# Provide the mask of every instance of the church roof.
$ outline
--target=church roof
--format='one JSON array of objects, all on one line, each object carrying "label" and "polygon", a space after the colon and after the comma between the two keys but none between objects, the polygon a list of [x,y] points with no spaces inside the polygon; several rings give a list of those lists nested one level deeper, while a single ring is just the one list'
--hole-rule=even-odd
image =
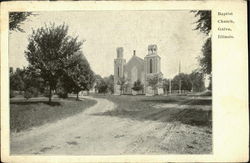
[{"label": "church roof", "polygon": [[125,68],[126,70],[126,67],[131,66],[134,64],[136,64],[136,63],[142,66],[144,65],[144,60],[141,58],[135,55],[133,55],[130,59],[125,66]]},{"label": "church roof", "polygon": [[133,55],[127,63],[127,65],[131,62],[133,61],[131,60],[136,60],[143,63],[145,61],[143,59],[135,55]]}]

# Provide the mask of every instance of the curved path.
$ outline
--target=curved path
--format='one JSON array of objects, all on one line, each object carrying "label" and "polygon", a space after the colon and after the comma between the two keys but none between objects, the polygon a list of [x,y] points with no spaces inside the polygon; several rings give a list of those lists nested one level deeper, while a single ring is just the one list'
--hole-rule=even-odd
[{"label": "curved path", "polygon": [[[123,118],[107,116],[101,116],[97,114],[115,109],[116,105],[112,102],[105,99],[88,97],[83,97],[97,100],[97,104],[91,107],[79,114],[56,122],[44,125],[40,127],[34,128],[30,131],[26,131],[11,135],[11,154],[32,154],[53,155],[57,154],[60,155],[70,154],[74,155],[109,154],[139,154],[182,153],[190,152],[185,148],[183,148],[183,142],[182,140],[184,135],[178,135],[177,133],[182,134],[191,128],[187,128],[187,126],[177,125],[174,123],[163,123],[155,121],[138,121],[127,118]],[[197,150],[201,151],[202,143],[199,148],[197,145]],[[196,127],[195,131],[199,132]],[[192,149],[191,153],[195,152]]]}]

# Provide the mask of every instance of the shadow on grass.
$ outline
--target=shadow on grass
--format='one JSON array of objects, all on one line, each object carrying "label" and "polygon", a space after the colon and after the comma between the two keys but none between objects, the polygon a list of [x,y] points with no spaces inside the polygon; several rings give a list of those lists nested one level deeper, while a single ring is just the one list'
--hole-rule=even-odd
[{"label": "shadow on grass", "polygon": [[146,120],[156,121],[165,122],[179,122],[185,124],[191,125],[192,126],[196,126],[211,127],[211,118],[212,120],[211,113],[211,109],[210,111],[198,109],[184,109],[182,110],[173,108],[170,108],[166,109],[157,109],[151,110],[153,109],[148,109],[143,111],[139,111],[117,110],[109,111],[102,113],[97,113],[92,115],[99,116],[115,116],[121,118],[129,118],[133,120],[145,121]]},{"label": "shadow on grass", "polygon": [[178,102],[178,100],[172,99],[144,99],[139,101],[144,102],[160,103],[173,103]]},{"label": "shadow on grass", "polygon": [[190,105],[212,105],[212,100],[210,99],[193,99],[195,100],[190,100],[181,102],[181,104]]},{"label": "shadow on grass", "polygon": [[148,100],[144,99],[139,101],[145,102],[160,103],[174,103],[182,105],[212,105],[212,100],[210,99],[193,99],[189,100],[185,99],[150,99]]},{"label": "shadow on grass", "polygon": [[62,104],[60,102],[56,102],[52,101],[53,102],[43,101],[11,101],[10,104],[22,105],[26,105],[39,104],[40,103],[45,104],[51,106],[59,106]]}]

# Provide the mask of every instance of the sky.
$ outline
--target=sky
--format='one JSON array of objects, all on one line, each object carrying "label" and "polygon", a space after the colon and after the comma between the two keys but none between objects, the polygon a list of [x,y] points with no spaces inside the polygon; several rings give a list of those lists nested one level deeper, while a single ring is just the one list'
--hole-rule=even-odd
[{"label": "sky", "polygon": [[181,63],[181,72],[185,73],[189,73],[198,67],[198,62],[197,57],[201,55],[201,48],[205,38],[203,34],[198,31],[193,30],[195,26],[194,22],[196,21],[194,15],[187,10],[183,11],[163,10],[165,11],[80,11],[68,12],[63,11],[35,12],[36,16],[32,16],[21,25],[25,32],[26,33],[11,31],[9,37],[9,66],[16,68],[26,66],[28,65],[24,53],[27,48],[28,42],[28,38],[32,31],[49,23],[54,23],[57,25],[64,23],[69,26],[69,35],[74,36],[78,36],[78,40],[87,40],[83,43],[82,50],[92,69],[97,74],[104,76],[108,76],[114,73],[114,60],[116,57],[116,47],[124,47],[124,57],[128,63],[128,61],[133,55],[133,50],[136,50],[136,56],[143,58],[147,55],[147,47],[151,44],[156,44],[158,48],[158,54],[161,58],[161,70],[165,78],[172,78],[178,73],[179,67],[179,63]]}]

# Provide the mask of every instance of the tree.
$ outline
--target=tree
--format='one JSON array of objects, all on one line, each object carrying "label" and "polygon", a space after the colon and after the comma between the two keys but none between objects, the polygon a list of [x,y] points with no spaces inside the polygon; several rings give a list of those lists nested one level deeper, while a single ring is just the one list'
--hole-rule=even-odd
[{"label": "tree", "polygon": [[157,85],[158,84],[160,79],[158,75],[159,74],[153,74],[155,75],[151,75],[147,77],[147,79],[148,85],[152,87],[154,91],[156,91]]},{"label": "tree", "polygon": [[106,92],[113,93],[114,91],[114,77],[115,76],[111,75],[107,77],[102,78],[100,75],[95,75],[95,89],[98,90],[98,93],[108,93]]},{"label": "tree", "polygon": [[169,79],[163,79],[163,86],[164,92],[168,92],[169,91],[169,87],[170,81]]},{"label": "tree", "polygon": [[201,70],[205,73],[210,75],[212,72],[212,65],[211,61],[212,63],[211,52],[211,38],[208,38],[202,48],[202,50],[203,56],[199,58],[199,62],[201,67]]},{"label": "tree", "polygon": [[209,76],[210,82],[210,88],[212,84],[212,77],[211,79],[212,70],[212,66],[211,61],[212,63],[212,59],[211,54],[212,56],[211,49],[211,36],[209,36],[211,29],[211,11],[205,10],[200,10],[198,11],[193,11],[191,12],[195,13],[195,17],[198,17],[198,20],[194,23],[196,23],[196,26],[194,30],[198,30],[205,34],[208,37],[205,42],[202,48],[202,54],[203,54],[199,59],[199,61],[201,68],[202,71]]},{"label": "tree", "polygon": [[38,72],[33,69],[30,67],[23,67],[22,69],[18,67],[14,73],[13,69],[10,69],[10,94],[11,92],[13,97],[14,90],[15,91],[19,91],[19,93],[20,93],[24,92],[24,96],[28,97],[26,98],[34,97],[38,96],[38,93],[44,91],[43,80],[39,77]]},{"label": "tree", "polygon": [[191,90],[195,92],[200,92],[204,90],[205,88],[204,81],[204,77],[203,73],[199,72],[198,70],[194,70],[189,76],[192,86],[192,89]]},{"label": "tree", "polygon": [[48,84],[48,92],[49,102],[51,102],[52,90],[55,90],[57,83],[59,77],[63,74],[65,69],[70,67],[66,67],[69,56],[70,57],[80,50],[82,42],[78,41],[76,36],[75,38],[68,35],[68,26],[64,24],[63,25],[55,26],[55,24],[50,24],[49,26],[45,25],[46,26],[36,29],[38,30],[33,30],[32,34],[29,38],[29,43],[26,51],[25,52],[26,57],[29,63],[29,67],[31,67],[39,72],[40,76],[44,81],[44,82]]},{"label": "tree", "polygon": [[107,88],[108,92],[113,93],[114,93],[114,77],[115,76],[111,75],[108,77],[104,77],[104,80],[107,85]]},{"label": "tree", "polygon": [[25,84],[23,80],[24,72],[19,68],[15,69],[17,70],[15,72],[11,66],[10,68],[10,72],[9,76],[11,77],[9,77],[10,83],[10,98],[14,97],[16,95],[16,91],[18,91],[20,93],[24,90]]},{"label": "tree", "polygon": [[126,86],[126,82],[127,84],[128,82],[127,78],[126,80],[125,77],[121,77],[120,79],[119,77],[117,84],[120,85],[120,90],[123,95],[124,91],[124,90]]},{"label": "tree", "polygon": [[[192,84],[190,78],[188,74],[181,73],[177,75],[173,78],[172,83],[172,88],[175,90],[180,90],[178,89],[184,90],[188,90],[189,92],[192,88]],[[181,89],[180,87],[181,85]]]},{"label": "tree", "polygon": [[103,79],[101,76],[96,74],[95,76],[94,74],[95,82],[95,87],[94,85],[95,91],[98,91],[99,93],[100,86]]},{"label": "tree", "polygon": [[10,12],[9,15],[9,30],[12,31],[18,31],[23,32],[25,31],[21,28],[21,24],[30,16],[33,15],[32,12]]},{"label": "tree", "polygon": [[60,77],[57,84],[56,90],[56,94],[57,94],[59,98],[66,98],[68,97],[68,93],[72,92],[69,90],[73,90],[71,88],[71,81],[64,75]]},{"label": "tree", "polygon": [[195,22],[196,24],[196,28],[195,26],[194,30],[199,30],[201,32],[206,34],[207,36],[210,33],[211,29],[211,11],[209,10],[201,10],[197,11],[190,11],[192,12],[196,15],[194,16],[198,18],[199,19]]},{"label": "tree", "polygon": [[10,71],[13,71],[10,74],[10,90],[13,91],[23,91],[25,86],[25,84],[23,80],[24,76],[24,71],[22,69],[18,68],[17,68],[15,72],[14,71],[10,69]]},{"label": "tree", "polygon": [[26,89],[24,93],[24,96],[26,99],[27,100],[32,97],[37,97],[38,95],[38,89],[34,87],[30,87]]},{"label": "tree", "polygon": [[136,80],[138,81],[134,82],[134,84],[132,88],[134,91],[139,91],[143,89],[143,85],[140,80]]},{"label": "tree", "polygon": [[[80,52],[76,54],[71,56],[68,60],[67,67],[66,65],[67,69],[65,71],[67,76],[71,82],[70,86],[71,86],[73,93],[74,91],[77,95],[77,101],[79,98],[79,92],[83,90],[87,90],[88,91],[92,88],[94,81],[94,74],[90,67],[88,62],[86,58],[83,56],[82,52]],[[75,65],[73,66],[68,66],[70,65]]]},{"label": "tree", "polygon": [[[25,91],[29,88],[31,87],[34,91],[35,88],[37,91],[38,92],[43,93],[45,88],[44,87],[44,81],[39,75],[39,71],[31,67],[27,67],[27,68],[24,67],[23,69],[24,73],[23,77],[24,85],[24,91]],[[35,96],[37,96],[36,94]]]},{"label": "tree", "polygon": [[98,90],[98,93],[105,93],[103,94],[107,93],[108,89],[108,85],[107,84],[104,80],[105,79],[101,79],[96,85],[96,89]]}]

